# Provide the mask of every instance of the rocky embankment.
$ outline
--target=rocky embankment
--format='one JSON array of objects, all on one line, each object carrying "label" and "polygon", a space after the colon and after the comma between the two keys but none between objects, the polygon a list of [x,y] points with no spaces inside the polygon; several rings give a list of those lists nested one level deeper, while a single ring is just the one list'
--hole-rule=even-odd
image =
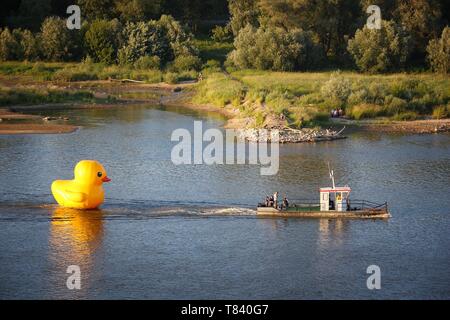
[{"label": "rocky embankment", "polygon": [[269,142],[277,140],[277,132],[278,134],[278,141],[281,143],[290,143],[311,142],[328,141],[347,138],[341,134],[344,129],[337,131],[326,129],[315,129],[305,128],[300,130],[288,128],[283,128],[281,129],[245,129],[239,130],[239,138],[252,142]]}]

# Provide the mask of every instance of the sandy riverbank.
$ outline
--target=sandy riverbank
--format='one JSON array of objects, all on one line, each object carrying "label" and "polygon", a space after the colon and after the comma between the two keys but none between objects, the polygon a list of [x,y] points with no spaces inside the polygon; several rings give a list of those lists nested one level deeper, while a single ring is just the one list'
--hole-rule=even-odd
[{"label": "sandy riverbank", "polygon": [[[157,104],[163,106],[172,106],[188,108],[196,111],[216,113],[224,116],[227,120],[224,128],[242,129],[249,128],[252,118],[242,116],[240,110],[231,106],[221,107],[210,105],[199,105],[191,102],[195,83],[191,81],[177,84],[158,83],[154,84],[102,81],[86,81],[74,83],[32,83],[15,85],[11,82],[0,81],[2,85],[12,89],[16,87],[25,88],[44,88],[56,90],[89,90],[93,92],[94,96],[101,99],[110,96],[116,99],[114,103],[65,103],[38,105],[27,105],[0,107],[0,134],[57,133],[68,133],[77,130],[76,124],[55,124],[45,120],[39,116],[27,114],[29,110],[94,108],[108,108],[120,105],[126,107],[135,103]],[[450,119],[435,120],[389,121],[377,119],[369,120],[332,119],[330,125],[337,128],[345,126],[350,126],[362,130],[392,132],[425,133],[445,132],[450,131]],[[293,139],[290,142],[315,141],[314,139]],[[330,140],[342,138],[334,135]],[[308,131],[306,136],[310,137],[312,133]],[[324,136],[318,132],[317,136]],[[295,132],[299,137],[299,131]]]},{"label": "sandy riverbank", "polygon": [[332,123],[335,125],[343,125],[363,130],[371,131],[394,132],[414,133],[425,134],[433,133],[450,132],[450,119],[430,119],[407,121],[396,121],[381,119],[354,120],[346,119],[332,119]]}]

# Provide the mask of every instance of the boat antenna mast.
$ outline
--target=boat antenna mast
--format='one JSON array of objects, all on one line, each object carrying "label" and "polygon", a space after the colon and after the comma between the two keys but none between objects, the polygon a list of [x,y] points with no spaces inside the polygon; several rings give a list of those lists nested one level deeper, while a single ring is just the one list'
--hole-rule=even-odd
[{"label": "boat antenna mast", "polygon": [[330,163],[328,161],[328,166],[330,178],[332,182],[332,187],[334,191],[335,188],[334,172],[330,167]]}]

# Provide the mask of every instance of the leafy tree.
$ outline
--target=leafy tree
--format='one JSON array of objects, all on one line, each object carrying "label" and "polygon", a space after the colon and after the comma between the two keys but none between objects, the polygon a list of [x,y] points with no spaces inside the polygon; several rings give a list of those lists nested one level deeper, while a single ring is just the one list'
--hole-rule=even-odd
[{"label": "leafy tree", "polygon": [[352,91],[351,88],[351,84],[350,80],[345,78],[338,72],[337,73],[333,73],[328,81],[324,83],[324,84],[321,88],[321,92],[323,96],[330,99],[335,102],[337,102],[341,105],[345,103],[349,97]]},{"label": "leafy tree", "polygon": [[16,38],[11,31],[7,28],[6,28],[1,31],[0,36],[0,60],[3,61],[20,59],[21,57],[21,48]]},{"label": "leafy tree", "polygon": [[157,23],[164,31],[165,35],[170,43],[171,50],[171,54],[168,55],[168,61],[181,55],[197,56],[199,53],[198,49],[194,46],[193,41],[193,35],[189,32],[177,21],[171,16],[167,15],[162,15],[160,19]]},{"label": "leafy tree", "polygon": [[131,21],[135,22],[137,21],[141,21],[152,18],[159,17],[162,9],[163,0],[115,0],[114,7],[115,5],[115,13],[119,16],[122,21]]},{"label": "leafy tree", "polygon": [[90,19],[107,19],[112,17],[114,13],[114,0],[79,0],[77,2],[81,9],[81,13],[83,17]]},{"label": "leafy tree", "polygon": [[123,29],[124,45],[123,47],[119,49],[118,55],[118,59],[121,64],[131,64],[137,61],[141,57],[148,55],[154,55],[151,49],[151,44],[149,38],[151,34],[150,27],[147,22],[138,22],[134,23],[132,22],[126,24],[125,28]]},{"label": "leafy tree", "polygon": [[44,21],[41,27],[41,39],[43,56],[47,59],[53,61],[65,61],[73,59],[77,57],[80,51],[79,38],[78,39],[79,34],[78,30],[72,31],[67,28],[65,20],[57,17],[47,17]]},{"label": "leafy tree", "polygon": [[283,28],[287,31],[293,28],[299,28],[313,32],[318,41],[329,55],[339,55],[345,53],[346,41],[346,36],[353,34],[356,29],[356,25],[358,18],[362,13],[357,1],[353,0],[325,0],[321,1],[311,0],[259,0],[263,17],[259,19],[263,24],[276,26]]},{"label": "leafy tree", "polygon": [[192,35],[185,30],[179,23],[170,16],[163,15],[159,20],[151,20],[147,22],[128,23],[123,30],[124,44],[119,51],[119,59],[120,63],[133,63],[143,56],[158,56],[163,65],[179,56],[198,56],[198,50],[193,44],[192,39]]},{"label": "leafy tree", "polygon": [[192,0],[188,1],[184,0],[163,0],[161,4],[161,13],[172,16],[179,21],[188,26],[189,26],[192,31],[197,32],[200,26],[209,24],[211,20],[223,19],[228,17],[227,0]]},{"label": "leafy tree", "polygon": [[234,35],[237,36],[240,30],[248,25],[255,27],[259,26],[258,20],[260,16],[260,11],[258,5],[258,0],[229,0],[230,23],[231,29]]},{"label": "leafy tree", "polygon": [[380,9],[381,11],[381,15],[384,20],[390,20],[394,19],[394,12],[397,6],[397,1],[399,0],[376,0],[378,1],[370,0],[361,0],[360,3],[361,7],[362,17],[361,25],[366,23],[368,15],[366,13],[367,8],[371,5],[377,5]]},{"label": "leafy tree", "polygon": [[427,47],[428,56],[428,60],[433,71],[441,73],[450,73],[450,29],[448,26],[444,28],[440,39],[434,39],[430,41]]},{"label": "leafy tree", "polygon": [[273,27],[263,28],[261,27],[257,29],[248,24],[245,28],[241,29],[234,42],[235,49],[229,54],[228,63],[239,68],[253,68],[265,70],[282,70],[287,71],[311,68],[314,67],[314,60],[319,56],[317,48],[313,43],[311,39],[311,34],[300,29],[293,29],[287,32],[281,28]]},{"label": "leafy tree", "polygon": [[28,30],[14,29],[13,34],[16,40],[20,47],[20,53],[17,58],[24,59],[32,61],[38,59],[40,55],[40,45],[39,36],[34,36],[32,32]]},{"label": "leafy tree", "polygon": [[439,36],[439,22],[441,18],[441,11],[439,1],[435,0],[417,0],[413,1],[405,0],[397,0],[397,5],[394,14],[395,20],[399,22],[407,32],[411,35],[412,47],[413,52],[418,58],[422,60],[426,52],[426,47],[430,39],[435,38]]},{"label": "leafy tree", "polygon": [[357,30],[353,39],[349,39],[348,49],[355,61],[359,69],[363,71],[376,73],[389,71],[404,67],[406,61],[411,50],[409,37],[403,28],[397,25],[392,21],[382,21],[382,27],[380,30],[374,29],[369,29],[366,25],[361,29]]},{"label": "leafy tree", "polygon": [[231,30],[230,26],[228,25],[224,26],[220,26],[218,25],[214,27],[211,32],[212,34],[211,39],[217,42],[225,42],[230,41],[232,37]]},{"label": "leafy tree", "polygon": [[121,30],[121,26],[117,19],[109,21],[105,20],[94,20],[89,26],[84,38],[84,42],[89,54],[95,62],[101,62],[109,64],[115,62],[116,57],[119,44],[119,35]]}]

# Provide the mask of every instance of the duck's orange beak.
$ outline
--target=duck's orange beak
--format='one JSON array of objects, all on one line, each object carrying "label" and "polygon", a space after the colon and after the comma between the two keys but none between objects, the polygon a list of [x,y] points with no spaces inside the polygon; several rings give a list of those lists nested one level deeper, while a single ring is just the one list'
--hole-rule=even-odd
[{"label": "duck's orange beak", "polygon": [[104,182],[109,182],[112,180],[106,176],[104,176],[101,180]]}]

